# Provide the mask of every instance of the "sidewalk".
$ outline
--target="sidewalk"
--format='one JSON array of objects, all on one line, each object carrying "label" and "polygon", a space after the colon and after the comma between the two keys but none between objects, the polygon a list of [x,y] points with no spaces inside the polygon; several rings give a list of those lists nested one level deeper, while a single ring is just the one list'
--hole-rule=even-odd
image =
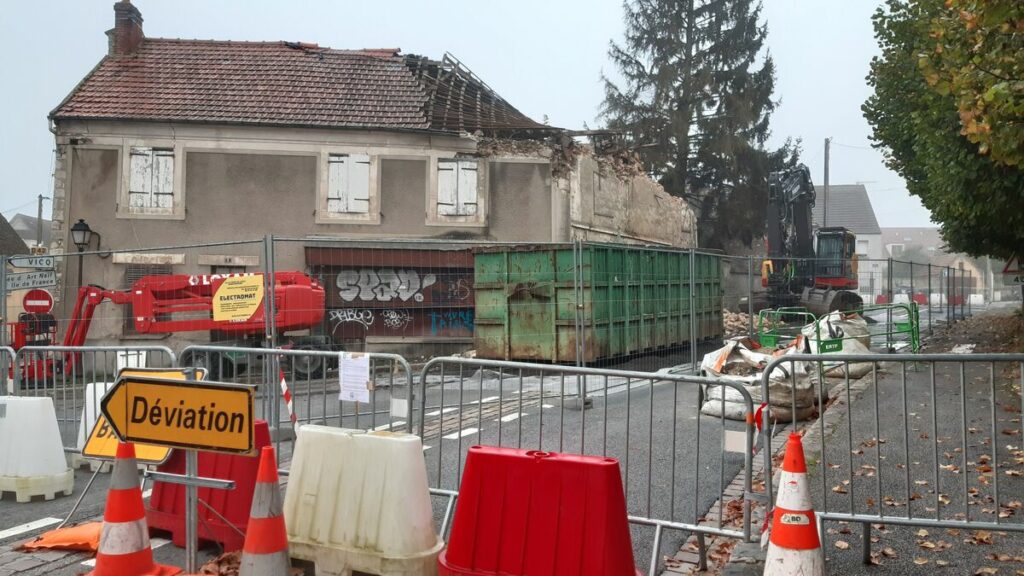
[{"label": "sidewalk", "polygon": [[[997,522],[1019,528],[1024,526],[1024,454],[1022,437],[1019,365],[967,365],[961,378],[958,364],[940,364],[933,367],[887,363],[877,373],[853,382],[832,379],[832,401],[823,418],[803,425],[812,494],[816,510],[833,512],[964,521]],[[952,574],[1024,574],[1024,533],[995,529],[975,530],[959,528],[882,525],[874,524],[870,534],[872,574],[932,574],[937,568]],[[1001,339],[996,331],[1015,322],[1009,310],[996,310],[945,329],[927,342],[926,352],[947,352],[954,344],[978,344],[978,352],[994,351],[1009,352],[1004,341],[1019,342],[1015,334]],[[822,538],[830,573],[865,573],[868,569],[862,561],[862,525],[826,521]],[[756,544],[739,544],[721,573],[732,575],[761,574],[764,551]]]}]

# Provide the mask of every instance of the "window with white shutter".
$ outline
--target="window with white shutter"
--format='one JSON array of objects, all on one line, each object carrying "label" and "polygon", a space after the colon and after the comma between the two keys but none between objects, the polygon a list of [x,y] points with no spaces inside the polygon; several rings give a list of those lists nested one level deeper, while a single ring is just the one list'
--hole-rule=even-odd
[{"label": "window with white shutter", "polygon": [[174,213],[174,152],[173,148],[130,147],[128,211],[151,214]]},{"label": "window with white shutter", "polygon": [[328,162],[327,212],[332,215],[359,214],[368,214],[370,210],[370,157],[366,155],[342,154],[329,154]]},{"label": "window with white shutter", "polygon": [[438,163],[437,182],[437,215],[442,216],[477,216],[478,200],[479,178],[478,162],[473,160],[459,160],[439,159]]}]

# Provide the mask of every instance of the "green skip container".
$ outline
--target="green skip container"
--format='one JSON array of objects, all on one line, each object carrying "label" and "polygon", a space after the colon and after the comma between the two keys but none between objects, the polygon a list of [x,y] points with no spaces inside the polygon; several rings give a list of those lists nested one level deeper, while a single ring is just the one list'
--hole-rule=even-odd
[{"label": "green skip container", "polygon": [[[476,249],[474,256],[475,280],[475,350],[478,358],[569,363],[577,360],[577,333],[583,334],[582,359],[586,362],[621,357],[682,346],[723,336],[721,258],[712,254],[626,245],[589,243],[575,247],[570,244],[507,246]],[[582,329],[577,331],[577,308]],[[576,261],[582,261],[582,269],[577,270]]]}]

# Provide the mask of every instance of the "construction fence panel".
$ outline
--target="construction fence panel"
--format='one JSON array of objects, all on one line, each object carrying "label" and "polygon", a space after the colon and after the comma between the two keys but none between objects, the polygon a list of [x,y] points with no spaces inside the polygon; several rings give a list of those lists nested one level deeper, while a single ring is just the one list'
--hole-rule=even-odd
[{"label": "construction fence panel", "polygon": [[[871,561],[872,526],[908,526],[957,530],[984,530],[999,533],[1024,532],[1024,517],[1019,513],[1020,495],[1024,493],[1024,438],[1019,418],[1024,409],[1021,391],[1024,354],[934,354],[900,355],[875,354],[829,355],[794,354],[774,359],[765,369],[762,381],[764,398],[769,401],[769,377],[784,373],[796,387],[797,364],[816,365],[829,377],[816,380],[817,392],[845,401],[849,412],[843,417],[824,416],[809,425],[818,441],[805,442],[814,506],[821,521],[861,524],[864,562]],[[765,468],[770,469],[771,450],[764,450]],[[772,494],[771,475],[766,473],[768,494]],[[772,384],[776,391],[781,384],[777,379]]]},{"label": "construction fence panel", "polygon": [[340,369],[342,353],[322,350],[247,348],[205,345],[196,345],[185,348],[179,355],[181,367],[202,367],[207,369],[212,380],[256,386],[256,414],[269,424],[279,454],[287,457],[291,451],[295,429],[303,424],[331,425],[345,428],[369,430],[412,431],[415,416],[413,398],[414,380],[410,365],[402,356],[386,353],[356,353],[368,357],[370,379],[369,402],[364,403],[342,400],[340,396]]},{"label": "construction fence panel", "polygon": [[[427,363],[420,374],[418,399],[423,417],[417,430],[422,437],[431,491],[436,497],[438,518],[444,534],[451,520],[467,451],[474,444],[611,457],[619,459],[638,564],[649,560],[652,575],[664,556],[673,557],[688,534],[696,535],[703,555],[704,535],[750,539],[752,435],[753,425],[700,414],[701,388],[709,386],[732,388],[749,414],[753,411],[752,399],[741,383],[668,373],[651,373],[462,358],[437,358]],[[738,497],[725,494],[730,480],[743,473],[743,485]],[[723,503],[716,520],[698,523],[716,501]]]},{"label": "construction fence panel", "polygon": [[100,413],[100,400],[116,380],[118,372],[124,368],[163,368],[176,366],[176,355],[166,346],[128,346],[27,346],[18,350],[13,357],[11,373],[12,379],[8,389],[12,395],[30,397],[52,397],[65,452],[79,454]]},{"label": "construction fence panel", "polygon": [[16,353],[13,348],[6,346],[0,346],[0,374],[0,394],[4,394],[9,395],[13,393],[13,361]]}]

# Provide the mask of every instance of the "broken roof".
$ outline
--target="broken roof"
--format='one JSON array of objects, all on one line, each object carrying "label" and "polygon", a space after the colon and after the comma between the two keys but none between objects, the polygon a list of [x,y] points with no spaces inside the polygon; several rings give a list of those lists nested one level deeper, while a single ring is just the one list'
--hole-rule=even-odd
[{"label": "broken roof", "polygon": [[397,49],[365,50],[337,50],[304,43],[280,42],[250,42],[145,38],[137,50],[127,55],[108,54],[49,116],[56,121],[68,119],[97,119],[420,131],[514,135],[520,133],[552,132],[556,129],[534,121],[515,109],[455,59],[447,55],[439,61],[399,53]]}]

